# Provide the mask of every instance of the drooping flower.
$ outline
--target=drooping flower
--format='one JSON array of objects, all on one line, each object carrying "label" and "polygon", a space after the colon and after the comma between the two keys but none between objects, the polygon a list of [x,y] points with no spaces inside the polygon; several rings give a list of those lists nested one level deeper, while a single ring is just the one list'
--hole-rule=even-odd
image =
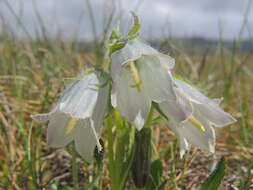
[{"label": "drooping flower", "polygon": [[178,137],[180,141],[180,152],[181,158],[185,152],[189,149],[191,145],[198,147],[203,150],[206,150],[211,152],[215,152],[215,139],[216,141],[215,132],[213,127],[222,127],[234,123],[236,120],[229,114],[224,111],[219,105],[221,101],[220,99],[210,99],[200,92],[195,88],[185,82],[181,81],[182,80],[173,79],[175,85],[173,88],[177,97],[176,101],[167,100],[159,104],[161,109],[168,118],[169,125]]},{"label": "drooping flower", "polygon": [[47,132],[47,143],[52,147],[63,147],[70,143],[70,142],[74,140],[76,150],[85,160],[90,161],[92,160],[95,146],[97,145],[99,151],[101,150],[101,146],[99,142],[98,135],[104,116],[107,103],[108,91],[108,84],[104,87],[98,87],[99,84],[101,84],[101,78],[98,74],[92,73],[85,76],[81,79],[71,84],[63,91],[62,95],[54,107],[49,113],[45,114],[37,114],[30,116],[36,121],[42,123],[49,121]]},{"label": "drooping flower", "polygon": [[112,58],[111,73],[113,81],[112,94],[111,98],[113,106],[118,108],[123,116],[130,122],[132,123],[140,130],[143,126],[150,109],[152,101],[158,103],[168,99],[175,99],[175,95],[172,86],[172,80],[170,72],[174,65],[174,59],[166,55],[160,53],[151,47],[136,39],[129,42],[121,49],[113,53],[111,57]]}]

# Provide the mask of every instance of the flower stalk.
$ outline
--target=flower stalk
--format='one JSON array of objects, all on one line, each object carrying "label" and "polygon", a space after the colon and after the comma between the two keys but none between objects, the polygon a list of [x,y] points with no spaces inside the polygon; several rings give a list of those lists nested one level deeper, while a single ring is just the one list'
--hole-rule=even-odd
[{"label": "flower stalk", "polygon": [[72,176],[74,188],[74,190],[79,190],[78,174],[78,167],[77,160],[77,156],[74,146],[74,145],[72,142],[71,148],[72,164]]}]

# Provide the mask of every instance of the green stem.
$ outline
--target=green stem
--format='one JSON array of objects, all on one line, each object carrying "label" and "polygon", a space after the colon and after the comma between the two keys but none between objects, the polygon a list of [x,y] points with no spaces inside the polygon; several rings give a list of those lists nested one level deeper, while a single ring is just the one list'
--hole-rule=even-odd
[{"label": "green stem", "polygon": [[106,126],[108,130],[107,136],[108,138],[108,147],[109,163],[109,174],[111,182],[111,186],[112,190],[117,189],[117,184],[115,184],[115,177],[117,177],[113,174],[115,174],[114,167],[114,156],[113,143],[113,139],[112,124],[112,120],[111,116],[108,116],[108,118],[106,122]]},{"label": "green stem", "polygon": [[145,124],[146,127],[152,125],[152,121],[154,110],[153,106],[151,106],[151,108],[147,118]]},{"label": "green stem", "polygon": [[[177,189],[176,174],[176,166],[174,161],[171,166],[171,174],[172,178],[173,182],[172,180],[173,185],[173,189]],[[171,146],[171,159],[174,160],[175,160],[175,151],[174,142]]]},{"label": "green stem", "polygon": [[71,148],[72,148],[72,153],[71,151],[72,157],[72,175],[74,187],[74,190],[78,190],[79,189],[78,178],[78,168],[76,158],[77,157],[76,152],[74,148],[74,143]]}]

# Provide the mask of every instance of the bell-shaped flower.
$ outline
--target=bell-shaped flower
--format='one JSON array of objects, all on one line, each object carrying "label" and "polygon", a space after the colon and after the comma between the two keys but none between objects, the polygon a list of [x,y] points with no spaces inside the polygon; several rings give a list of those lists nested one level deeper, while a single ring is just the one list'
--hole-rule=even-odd
[{"label": "bell-shaped flower", "polygon": [[200,92],[195,88],[188,84],[180,80],[173,79],[175,84],[173,88],[177,97],[176,101],[168,100],[158,104],[163,112],[168,118],[169,125],[178,137],[180,141],[180,152],[181,158],[188,149],[189,151],[190,145],[198,147],[203,150],[206,150],[211,152],[215,152],[215,132],[213,127],[222,127],[234,123],[236,120],[229,114],[224,111],[219,105],[221,101],[220,99],[210,99]]},{"label": "bell-shaped flower", "polygon": [[113,106],[118,108],[121,113],[128,121],[132,123],[140,130],[143,126],[150,109],[152,101],[153,101],[158,103],[168,99],[176,99],[172,85],[172,79],[170,71],[174,65],[174,59],[166,55],[160,53],[151,47],[136,39],[129,42],[121,49],[115,52],[111,56],[112,60],[111,69],[111,74],[113,81],[112,93],[111,98]]},{"label": "bell-shaped flower", "polygon": [[49,113],[45,114],[37,114],[30,116],[36,121],[42,123],[49,121],[47,132],[47,143],[52,147],[63,147],[69,143],[74,140],[76,150],[85,160],[90,161],[92,160],[95,146],[97,145],[99,151],[101,149],[101,145],[99,143],[98,135],[104,116],[107,104],[108,96],[108,85],[99,88],[99,84],[102,82],[98,74],[93,73],[83,77],[82,79],[78,80],[70,85],[63,91],[62,95],[54,107]]}]

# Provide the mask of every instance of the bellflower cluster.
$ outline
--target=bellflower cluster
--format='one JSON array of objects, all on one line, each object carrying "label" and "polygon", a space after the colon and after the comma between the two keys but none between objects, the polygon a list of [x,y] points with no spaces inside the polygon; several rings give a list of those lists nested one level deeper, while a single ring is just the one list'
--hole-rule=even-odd
[{"label": "bellflower cluster", "polygon": [[95,146],[101,151],[101,146],[99,142],[99,132],[102,125],[108,104],[108,97],[110,96],[112,106],[120,111],[121,115],[140,131],[145,125],[147,119],[154,102],[158,106],[165,117],[168,124],[180,140],[181,152],[181,156],[189,149],[191,145],[196,146],[203,150],[214,152],[215,146],[215,132],[213,127],[222,127],[236,121],[230,114],[223,111],[219,105],[221,100],[214,99],[210,99],[189,84],[175,78],[171,73],[175,63],[174,59],[167,55],[160,53],[150,46],[139,40],[135,37],[130,37],[122,46],[111,53],[111,59],[110,70],[107,74],[108,78],[104,79],[102,68],[86,75],[82,78],[71,84],[63,91],[62,95],[52,110],[46,114],[36,114],[31,117],[36,121],[42,123],[48,122],[47,139],[48,144],[53,147],[64,147],[72,141],[74,141],[76,150],[84,159],[88,161],[92,160]]},{"label": "bellflower cluster", "polygon": [[149,113],[152,101],[158,103],[161,110],[167,117],[167,121],[172,130],[173,130],[180,140],[181,151],[180,152],[181,156],[193,145],[198,147],[203,150],[214,152],[215,146],[215,133],[213,126],[218,127],[222,127],[230,124],[236,121],[231,115],[223,111],[219,106],[220,100],[218,99],[211,100],[195,88],[184,82],[171,76],[171,70],[174,65],[174,59],[158,52],[154,49],[138,40],[133,40],[123,48],[112,54],[112,65],[111,70],[113,81],[112,102],[114,107],[118,108],[123,116],[140,130],[144,126],[147,115]]}]

